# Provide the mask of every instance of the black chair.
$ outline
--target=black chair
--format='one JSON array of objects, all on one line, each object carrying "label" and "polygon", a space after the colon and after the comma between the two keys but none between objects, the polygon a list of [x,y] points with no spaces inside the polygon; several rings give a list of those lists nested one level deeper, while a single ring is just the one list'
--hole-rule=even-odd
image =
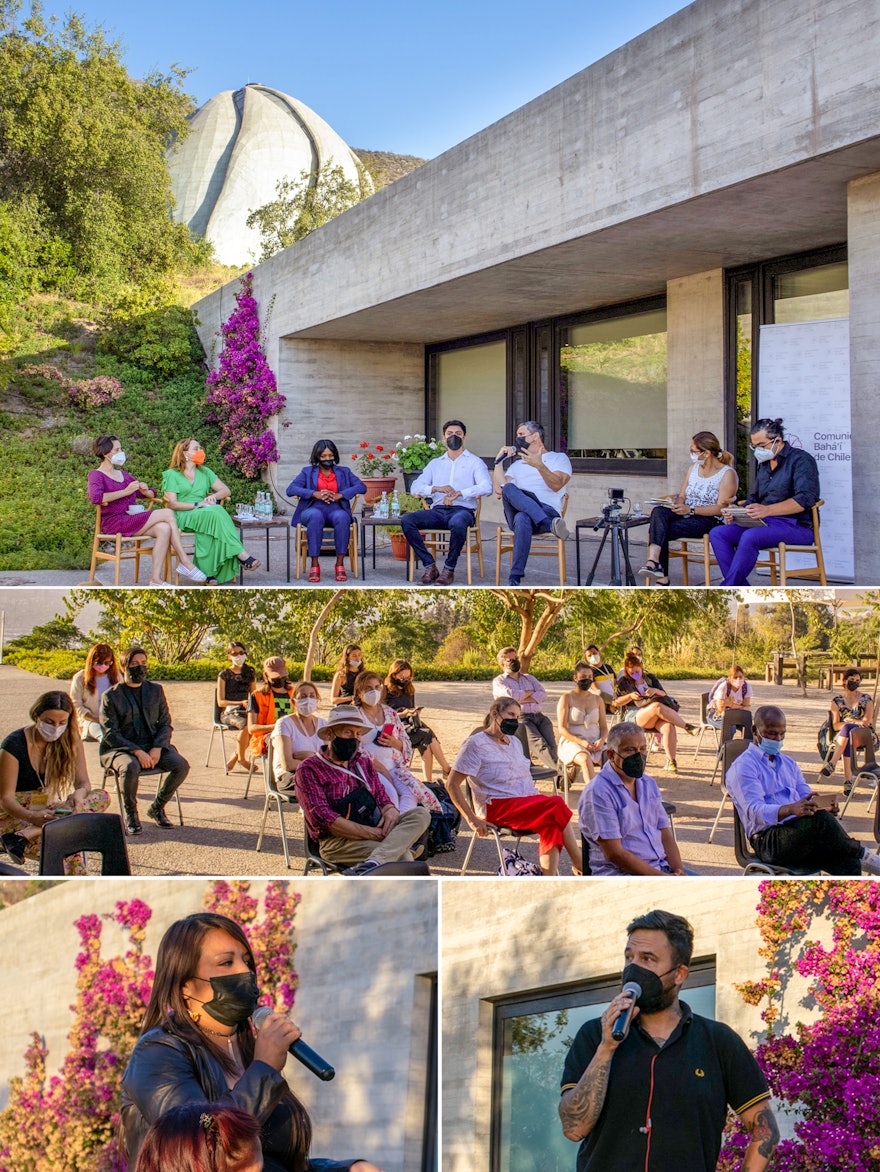
[{"label": "black chair", "polygon": [[752,715],[749,709],[728,709],[723,713],[721,732],[721,744],[716,755],[716,762],[710,782],[710,787],[714,784],[714,780],[717,773],[721,757],[721,751],[724,745],[735,737],[737,728],[741,730],[742,739],[748,742],[753,739],[752,726]]},{"label": "black chair", "polygon": [[426,861],[420,859],[409,861],[401,860],[381,864],[368,873],[367,877],[379,876],[414,877],[429,876],[431,872]]},{"label": "black chair", "polygon": [[583,876],[590,876],[592,872],[590,865],[590,846],[589,841],[585,835],[581,832],[581,870]]},{"label": "black chair", "polygon": [[270,806],[274,803],[278,811],[281,837],[286,867],[290,869],[290,859],[284,823],[283,809],[284,805],[299,806],[295,793],[278,791],[277,783],[274,774],[274,753],[270,739],[267,754],[263,759],[263,770],[265,790],[265,800],[258,840],[255,848],[258,853],[261,849],[267,820],[269,814]]},{"label": "black chair", "polygon": [[[501,876],[508,877],[505,869],[503,848],[501,844],[501,838],[514,838],[514,849],[518,854],[520,841],[525,838],[538,838],[538,831],[515,830],[507,826],[489,824],[489,831],[495,843],[498,854]],[[463,876],[466,872],[478,837],[475,830],[472,834],[460,873]],[[462,784],[468,802],[473,806],[471,788],[467,780]]]},{"label": "black chair", "polygon": [[733,809],[734,823],[734,846],[736,861],[743,869],[743,876],[755,874],[774,875],[807,876],[817,873],[806,868],[787,867],[762,862],[754,852],[745,834],[744,827],[734,805]]},{"label": "black chair", "polygon": [[64,875],[64,862],[67,857],[84,851],[101,854],[101,875],[130,875],[131,871],[126,846],[122,818],[116,815],[105,813],[81,813],[62,818],[58,818],[44,824],[42,829],[39,875],[59,876]]},{"label": "black chair", "polygon": [[[105,786],[108,776],[112,775],[114,779],[120,814],[124,824],[125,816],[120,775],[118,768],[112,762],[104,768],[103,778]],[[160,791],[167,772],[159,767],[141,769],[140,778],[153,775],[158,775],[156,796]],[[180,827],[184,825],[179,790],[177,790],[174,795],[176,802]]]},{"label": "black chair", "polygon": [[[844,787],[845,800],[839,816],[841,820],[845,814],[850,801],[856,789],[861,782],[865,783],[871,791],[866,813],[870,814],[872,806],[877,799],[878,783],[880,779],[880,771],[877,766],[873,741],[873,730],[860,730],[872,734],[865,738],[865,743],[854,744],[855,731],[850,738],[850,747],[852,771],[852,783],[848,792]],[[859,754],[864,754],[864,761],[860,768],[857,764],[857,758]]]},{"label": "black chair", "polygon": [[675,835],[674,816],[676,812],[677,808],[675,804],[662,799],[663,807],[670,821],[670,828],[675,839]]},{"label": "black chair", "polygon": [[13,876],[27,876],[29,873],[25,870],[4,862],[0,862],[0,875]]},{"label": "black chair", "polygon": [[722,743],[720,752],[721,772],[721,783],[722,796],[713,826],[707,841],[711,843],[718,826],[725,805],[729,797],[726,785],[726,774],[732,762],[746,750],[751,742],[743,739],[735,739]]},{"label": "black chair", "polygon": [[699,734],[693,758],[695,762],[701,747],[703,738],[706,732],[711,732],[714,737],[716,755],[720,746],[719,737],[719,729],[708,720],[708,705],[711,693],[709,692],[703,692],[700,696],[700,713]]},{"label": "black chair", "polygon": [[210,766],[210,760],[216,733],[219,731],[220,735],[223,758],[224,771],[228,776],[227,759],[225,744],[225,732],[229,731],[221,720],[222,710],[218,702],[217,693],[215,688],[213,699],[213,710],[211,734],[205,761],[205,767]]},{"label": "black chair", "polygon": [[322,857],[320,853],[318,840],[310,836],[307,824],[304,820],[304,838],[305,862],[304,875],[308,875],[311,869],[320,870],[324,876],[342,872],[348,864],[342,865],[329,862]]},{"label": "black chair", "polygon": [[[252,778],[256,770],[257,763],[260,763],[265,771],[266,753],[255,755],[251,753],[249,759],[249,768],[246,783],[245,791],[243,797],[246,800],[249,794],[249,790]],[[267,734],[265,745],[270,744],[271,734]]]}]

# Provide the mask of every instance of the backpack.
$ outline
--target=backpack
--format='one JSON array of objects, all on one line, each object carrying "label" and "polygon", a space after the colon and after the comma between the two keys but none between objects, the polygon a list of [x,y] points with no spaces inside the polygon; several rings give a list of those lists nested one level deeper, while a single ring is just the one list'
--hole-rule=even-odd
[{"label": "backpack", "polygon": [[523,877],[541,876],[542,872],[539,866],[525,858],[516,851],[503,849],[504,867],[499,867],[495,873],[500,876]]},{"label": "backpack", "polygon": [[831,753],[834,734],[832,730],[831,718],[830,714],[818,730],[817,744],[817,748],[820,758],[823,763],[827,760]]}]

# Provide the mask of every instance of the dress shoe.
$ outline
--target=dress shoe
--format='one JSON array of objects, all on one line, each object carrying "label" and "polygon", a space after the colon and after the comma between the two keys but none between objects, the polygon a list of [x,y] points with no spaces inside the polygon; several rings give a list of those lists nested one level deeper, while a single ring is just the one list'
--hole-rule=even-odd
[{"label": "dress shoe", "polygon": [[454,570],[444,567],[440,572],[437,578],[437,584],[445,586],[452,584],[454,580]]},{"label": "dress shoe", "polygon": [[20,865],[24,864],[25,860],[25,851],[28,845],[27,839],[16,833],[10,832],[2,835],[0,840],[4,849],[10,858],[16,863]]},{"label": "dress shoe", "polygon": [[132,835],[141,834],[142,828],[137,811],[126,812],[125,819],[125,825],[127,834]]},{"label": "dress shoe", "polygon": [[163,807],[153,803],[147,809],[146,813],[148,817],[155,821],[158,826],[164,829],[168,829],[173,828],[173,824],[168,818]]},{"label": "dress shoe", "polygon": [[428,585],[432,584],[438,579],[439,575],[436,564],[432,563],[430,566],[426,567],[422,576],[418,579],[419,584]]}]

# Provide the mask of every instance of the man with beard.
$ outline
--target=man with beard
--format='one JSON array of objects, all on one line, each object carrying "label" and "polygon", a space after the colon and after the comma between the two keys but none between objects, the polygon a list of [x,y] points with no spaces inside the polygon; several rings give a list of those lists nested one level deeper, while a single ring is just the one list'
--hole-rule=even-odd
[{"label": "man with beard", "polygon": [[[722,1023],[694,1014],[678,995],[687,978],[693,949],[693,929],[684,917],[656,909],[629,923],[621,990],[599,1019],[587,1022],[578,1032],[565,1062],[559,1111],[565,1137],[580,1142],[576,1172],[715,1172],[729,1104],[751,1135],[741,1166],[742,1172],[763,1172],[779,1140],[766,1080],[753,1056],[738,1035]],[[631,982],[639,987],[629,1028],[622,1040],[614,1040],[615,1025],[632,1003]]]}]

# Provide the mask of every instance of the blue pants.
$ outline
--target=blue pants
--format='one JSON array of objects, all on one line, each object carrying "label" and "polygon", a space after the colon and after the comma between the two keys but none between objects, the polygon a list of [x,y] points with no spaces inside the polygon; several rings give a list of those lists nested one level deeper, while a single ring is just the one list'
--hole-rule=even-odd
[{"label": "blue pants", "polygon": [[306,527],[307,537],[308,556],[317,557],[321,550],[324,526],[331,526],[334,534],[334,548],[337,556],[344,555],[348,550],[352,518],[350,510],[337,503],[327,503],[313,500],[301,515],[300,521]]},{"label": "blue pants", "polygon": [[475,511],[463,506],[441,506],[404,514],[400,519],[401,527],[408,542],[423,566],[429,567],[435,563],[428,551],[421,535],[421,530],[431,529],[448,530],[450,534],[448,553],[445,560],[445,565],[450,571],[454,569],[465,542],[468,528],[475,524]]},{"label": "blue pants", "polygon": [[744,528],[734,523],[717,525],[710,533],[710,544],[723,575],[721,586],[748,586],[748,577],[755,565],[760,550],[774,547],[781,542],[793,544],[810,544],[813,534],[809,527],[799,525],[794,519],[787,517],[768,517],[764,527]]},{"label": "blue pants", "polygon": [[523,490],[510,482],[502,487],[502,504],[507,524],[514,534],[514,549],[508,585],[519,585],[524,574],[533,534],[550,533],[552,521],[561,515],[551,506],[544,504],[533,494]]}]

